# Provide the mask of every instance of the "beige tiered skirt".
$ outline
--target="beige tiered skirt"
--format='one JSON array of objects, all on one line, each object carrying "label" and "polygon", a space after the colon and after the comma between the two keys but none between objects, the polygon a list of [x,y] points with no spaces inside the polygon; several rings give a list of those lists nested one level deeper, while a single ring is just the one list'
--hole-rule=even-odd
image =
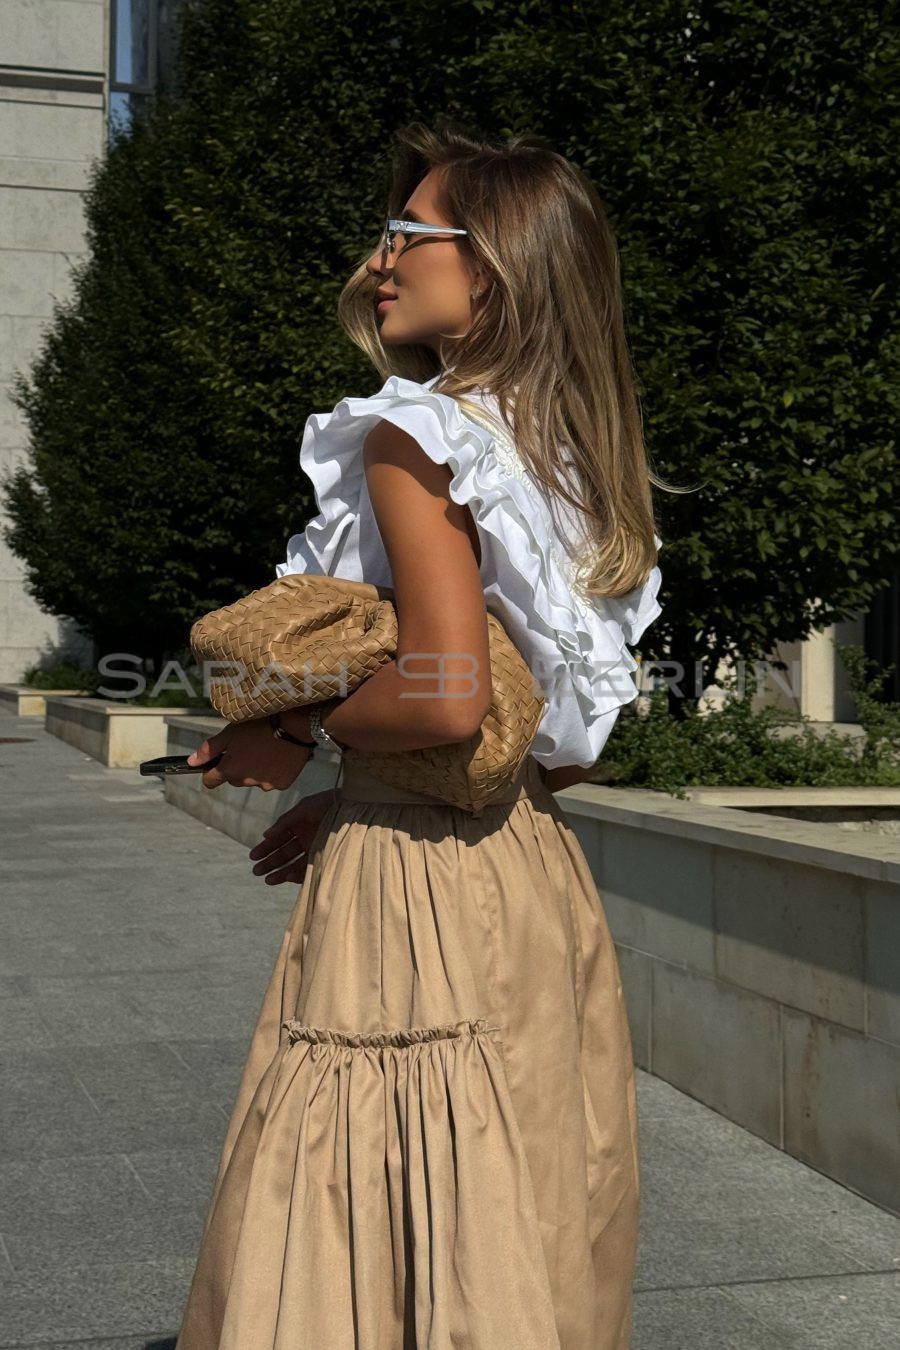
[{"label": "beige tiered skirt", "polygon": [[261,1008],[226,1135],[176,1350],[629,1350],[640,1191],[632,1047],[616,957],[598,892],[578,842],[531,756],[503,800],[474,815],[424,796],[393,789],[348,764],[339,794],[311,844],[306,872]]}]

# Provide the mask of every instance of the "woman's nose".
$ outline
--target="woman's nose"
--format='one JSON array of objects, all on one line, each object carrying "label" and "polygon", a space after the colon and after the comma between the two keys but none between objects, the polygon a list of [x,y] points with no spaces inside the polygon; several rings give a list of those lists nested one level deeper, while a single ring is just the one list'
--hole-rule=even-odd
[{"label": "woman's nose", "polygon": [[372,275],[382,275],[386,274],[385,258],[384,251],[380,248],[376,248],[366,263],[366,269]]}]

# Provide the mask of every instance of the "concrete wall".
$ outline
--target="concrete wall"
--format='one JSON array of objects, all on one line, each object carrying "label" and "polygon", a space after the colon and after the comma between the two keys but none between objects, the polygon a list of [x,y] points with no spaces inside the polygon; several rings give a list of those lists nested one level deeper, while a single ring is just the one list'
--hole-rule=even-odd
[{"label": "concrete wall", "polygon": [[591,868],[617,950],[637,1063],[788,1153],[895,1213],[900,1213],[900,848],[896,838],[669,798],[666,794],[580,785],[559,795]]},{"label": "concrete wall", "polygon": [[[51,317],[54,300],[64,301],[70,294],[70,269],[85,253],[83,198],[91,162],[106,149],[108,6],[105,0],[0,0],[0,212],[0,469],[13,468],[26,461],[27,432],[20,412],[9,400],[15,371],[26,371]],[[64,645],[90,658],[91,650],[70,623],[45,614],[25,591],[23,565],[0,538],[0,682],[18,681],[26,667],[52,646]]]}]

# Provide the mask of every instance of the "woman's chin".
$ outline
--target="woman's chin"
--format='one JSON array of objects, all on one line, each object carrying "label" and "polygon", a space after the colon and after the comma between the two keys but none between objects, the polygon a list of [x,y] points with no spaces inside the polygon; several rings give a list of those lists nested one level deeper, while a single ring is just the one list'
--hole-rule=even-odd
[{"label": "woman's chin", "polygon": [[402,326],[393,326],[388,322],[382,321],[379,325],[378,330],[380,338],[383,343],[389,343],[397,344],[408,343],[413,340],[408,333],[404,330]]},{"label": "woman's chin", "polygon": [[415,344],[430,345],[433,340],[431,330],[415,326],[411,327],[393,320],[389,309],[384,317],[380,316],[377,323],[378,336],[383,345],[411,345]]}]

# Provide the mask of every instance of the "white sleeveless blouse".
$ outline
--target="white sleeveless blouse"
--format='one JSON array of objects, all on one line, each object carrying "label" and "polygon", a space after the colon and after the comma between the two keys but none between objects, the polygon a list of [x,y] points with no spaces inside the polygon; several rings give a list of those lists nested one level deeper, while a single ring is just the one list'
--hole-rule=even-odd
[{"label": "white sleeveless blouse", "polygon": [[549,495],[528,473],[502,421],[493,395],[466,396],[484,408],[484,418],[472,416],[451,397],[432,390],[439,376],[422,383],[391,375],[374,396],[343,398],[330,413],[313,413],[305,424],[299,458],[301,467],[313,483],[319,514],[288,541],[286,561],[276,566],[276,577],[298,572],[339,577],[393,587],[390,568],[368,495],[362,459],[363,439],[380,417],[409,432],[433,461],[451,468],[450,497],[472,511],[481,547],[481,572],[487,611],[497,616],[526,661],[544,693],[545,707],[530,753],[547,767],[595,764],[623,706],[639,693],[632,676],[638,664],[626,646],[635,644],[659,612],[660,568],[654,567],[645,584],[616,599],[588,597],[577,586],[570,550],[580,526],[575,512],[561,497]]}]

